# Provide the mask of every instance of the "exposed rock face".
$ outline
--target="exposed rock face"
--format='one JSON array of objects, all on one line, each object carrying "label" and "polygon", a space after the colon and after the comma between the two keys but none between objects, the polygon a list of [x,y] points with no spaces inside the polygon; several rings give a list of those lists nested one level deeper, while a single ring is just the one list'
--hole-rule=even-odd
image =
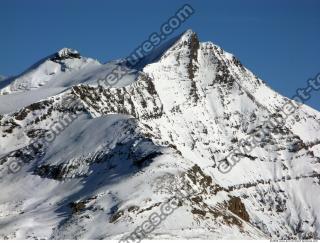
[{"label": "exposed rock face", "polygon": [[233,197],[229,200],[228,205],[228,209],[232,212],[238,216],[242,219],[248,222],[249,222],[250,219],[245,207],[245,205],[244,205],[239,197]]},{"label": "exposed rock face", "polygon": [[[1,222],[6,222],[0,232],[1,238],[106,239],[127,237],[153,213],[159,213],[166,202],[175,199],[175,209],[165,216],[165,221],[147,236],[151,238],[158,238],[263,239],[267,237],[279,239],[318,239],[320,232],[320,212],[319,208],[320,190],[320,114],[306,106],[302,106],[281,125],[272,127],[253,149],[248,150],[248,142],[244,139],[263,129],[262,125],[271,118],[279,118],[281,109],[288,99],[276,93],[247,69],[233,56],[210,42],[200,43],[195,33],[187,31],[154,62],[149,63],[138,72],[133,83],[109,88],[85,83],[73,86],[56,95],[34,103],[12,113],[0,116],[0,146],[1,150],[0,171],[2,175],[1,187],[4,191],[0,197]],[[220,172],[217,167],[232,152],[240,159],[227,175]],[[67,49],[60,53],[55,61],[78,60],[78,53]],[[17,173],[6,173],[14,161],[23,165]],[[69,78],[88,76],[82,69]],[[28,224],[30,220],[37,222],[42,226]]]},{"label": "exposed rock face", "polygon": [[67,59],[71,59],[75,58],[80,59],[80,57],[81,57],[79,52],[75,50],[68,48],[64,48],[62,49],[51,57],[50,60],[55,61],[53,62],[58,62]]}]

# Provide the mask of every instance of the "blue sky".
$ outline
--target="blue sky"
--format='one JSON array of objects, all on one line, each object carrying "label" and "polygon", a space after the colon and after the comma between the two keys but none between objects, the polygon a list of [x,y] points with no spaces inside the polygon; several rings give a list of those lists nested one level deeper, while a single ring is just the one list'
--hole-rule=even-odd
[{"label": "blue sky", "polygon": [[[188,1],[173,0],[151,1],[138,0],[134,1],[70,0],[66,1],[58,0],[52,1],[30,0],[26,1],[8,0],[0,0],[0,28],[1,32],[0,47],[0,74],[9,75],[17,74],[23,71],[29,66],[40,59],[64,47],[70,47],[78,50],[82,55],[92,57],[104,62],[110,60],[127,56],[143,41],[152,33],[159,30],[161,24],[174,14],[176,10],[185,3],[189,3],[195,10],[195,14],[180,27],[172,36],[190,28],[197,32],[202,41],[211,41],[237,56],[243,64],[268,83],[272,88],[289,97],[293,96],[297,88],[306,86],[308,79],[314,77],[320,70],[320,13],[320,1],[313,0],[261,1],[254,0]],[[320,111],[319,93],[313,93],[312,99],[306,103]]]}]

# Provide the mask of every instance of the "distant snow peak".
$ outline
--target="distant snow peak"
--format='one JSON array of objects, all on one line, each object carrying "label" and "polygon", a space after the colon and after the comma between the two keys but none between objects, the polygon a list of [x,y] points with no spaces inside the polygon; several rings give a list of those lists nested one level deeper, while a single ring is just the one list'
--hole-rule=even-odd
[{"label": "distant snow peak", "polygon": [[80,54],[77,50],[69,48],[64,48],[62,49],[58,52],[58,55],[61,57],[63,57],[71,55],[80,55]]},{"label": "distant snow peak", "polygon": [[[18,92],[24,92],[34,90],[44,86],[48,84],[46,88],[63,88],[67,86],[72,83],[69,79],[72,72],[77,73],[75,72],[80,72],[86,68],[90,68],[91,71],[101,65],[99,62],[91,58],[80,56],[80,53],[76,50],[69,48],[63,48],[57,52],[47,57],[42,59],[33,65],[21,74],[9,80],[5,84],[3,81],[0,87],[0,94],[10,94]],[[84,77],[85,80],[87,77]],[[89,70],[86,71],[90,72]]]},{"label": "distant snow peak", "polygon": [[69,59],[78,58],[78,59],[80,58],[80,54],[77,50],[69,48],[64,48],[62,49],[55,54],[51,60],[55,61],[56,60],[60,60]]},{"label": "distant snow peak", "polygon": [[195,32],[191,29],[189,29],[185,31],[182,35],[180,39],[183,40],[188,40],[194,37],[195,36],[197,36],[196,32]]}]

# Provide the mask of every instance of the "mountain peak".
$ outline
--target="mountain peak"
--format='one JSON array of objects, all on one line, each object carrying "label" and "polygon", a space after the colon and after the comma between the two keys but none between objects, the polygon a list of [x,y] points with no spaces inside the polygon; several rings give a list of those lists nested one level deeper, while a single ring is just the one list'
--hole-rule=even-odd
[{"label": "mountain peak", "polygon": [[[209,42],[200,43],[195,32],[188,30],[153,49],[141,61],[141,69],[127,67],[121,60],[103,64],[82,56],[75,50],[65,48],[45,59],[11,81],[1,92],[15,95],[0,95],[0,187],[2,191],[0,197],[0,239],[113,239],[121,237],[121,241],[131,241],[143,237],[150,239],[169,238],[207,239],[240,237],[244,239],[312,239],[320,236],[320,122],[320,114],[303,105],[299,106],[269,88],[243,66],[233,56]],[[141,230],[154,214],[151,224],[169,213],[164,225],[159,224],[153,233]],[[162,210],[171,204],[171,212]],[[177,225],[177,219],[183,219],[182,223]],[[105,81],[109,85],[97,85]]]},{"label": "mountain peak", "polygon": [[55,53],[51,59],[53,61],[68,59],[72,59],[75,58],[79,59],[80,58],[80,54],[77,50],[69,48],[63,48],[56,53]]},{"label": "mountain peak", "polygon": [[198,34],[191,29],[188,29],[182,33],[181,38],[189,38],[193,35],[197,35]]},{"label": "mountain peak", "polygon": [[[62,48],[62,49],[40,60],[34,64],[25,71],[19,75],[13,77],[6,82],[1,82],[0,89],[0,94],[9,94],[11,93],[28,91],[40,88],[49,82],[54,79],[56,84],[49,84],[52,85],[66,85],[61,83],[57,82],[56,77],[67,72],[77,71],[89,65],[92,67],[96,65],[99,66],[100,64],[99,62],[90,58],[85,57],[81,56],[78,51],[70,48]],[[63,83],[64,78],[60,78],[59,81]]]},{"label": "mountain peak", "polygon": [[[199,44],[199,39],[197,33],[192,30],[193,29],[189,29],[187,30],[181,34],[177,41],[176,40],[176,44],[179,43],[190,44],[192,43],[197,45]],[[198,44],[196,44],[197,42]]]},{"label": "mountain peak", "polygon": [[58,50],[58,55],[62,57],[63,56],[69,55],[72,54],[78,54],[80,53],[76,50],[71,48],[62,48],[59,52]]}]

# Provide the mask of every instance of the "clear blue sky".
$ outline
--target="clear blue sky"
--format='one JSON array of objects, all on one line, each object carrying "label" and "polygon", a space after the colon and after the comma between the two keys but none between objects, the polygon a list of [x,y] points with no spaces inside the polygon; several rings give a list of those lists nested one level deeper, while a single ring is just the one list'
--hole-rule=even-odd
[{"label": "clear blue sky", "polygon": [[[320,1],[312,0],[303,0],[299,1],[291,0],[284,1],[274,0],[262,1],[252,0],[190,1],[170,0],[154,1],[140,0],[134,1],[96,0],[80,1],[82,0],[53,1],[31,0],[26,1],[8,0],[0,0],[0,74],[9,75],[17,74],[23,71],[29,66],[40,59],[64,47],[70,47],[78,50],[82,55],[93,57],[103,62],[113,59],[127,56],[143,41],[153,32],[158,31],[162,23],[175,13],[177,9],[185,3],[192,5],[196,12],[181,28],[171,36],[190,28],[197,32],[202,41],[211,41],[237,56],[243,64],[264,80],[273,88],[283,94],[290,97],[295,93],[295,89],[306,86],[307,79],[315,76],[320,70]],[[311,100],[307,103],[320,111],[319,93],[314,93]]]}]

